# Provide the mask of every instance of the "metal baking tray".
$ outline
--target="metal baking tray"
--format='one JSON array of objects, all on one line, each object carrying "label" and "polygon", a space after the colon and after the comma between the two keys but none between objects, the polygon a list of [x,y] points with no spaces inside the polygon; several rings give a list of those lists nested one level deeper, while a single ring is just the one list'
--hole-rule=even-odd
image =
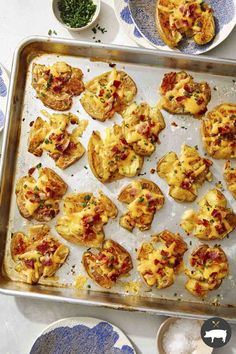
[{"label": "metal baking tray", "polygon": [[[96,44],[71,40],[34,37],[25,39],[18,47],[14,56],[7,109],[1,165],[0,222],[0,259],[1,263],[0,292],[7,294],[90,305],[97,305],[120,309],[135,310],[157,314],[202,318],[217,316],[226,318],[232,322],[236,322],[236,274],[235,259],[236,251],[235,232],[220,243],[228,256],[230,267],[230,275],[218,290],[214,291],[203,301],[192,296],[184,289],[185,275],[178,276],[174,285],[166,289],[148,291],[143,284],[136,295],[126,291],[124,286],[125,282],[138,280],[135,258],[135,250],[144,240],[148,240],[151,235],[167,228],[174,232],[180,232],[189,245],[188,255],[185,256],[185,263],[188,264],[188,257],[192,249],[198,245],[199,241],[186,236],[179,226],[180,215],[188,208],[197,208],[196,202],[179,204],[169,197],[167,184],[155,174],[151,174],[150,170],[156,167],[157,160],[170,150],[175,150],[179,155],[181,144],[184,142],[193,146],[198,145],[199,153],[204,154],[199,133],[199,121],[191,117],[175,116],[163,111],[166,124],[166,128],[160,135],[161,144],[157,146],[156,152],[150,157],[145,159],[145,163],[141,173],[146,178],[150,178],[160,186],[165,195],[165,207],[156,214],[150,230],[143,233],[136,230],[131,234],[118,226],[118,219],[109,223],[105,228],[106,237],[119,241],[131,253],[134,263],[134,269],[128,279],[124,279],[109,291],[103,290],[90,281],[90,289],[81,290],[73,288],[73,275],[70,268],[73,264],[73,273],[82,274],[81,257],[84,248],[72,244],[62,239],[71,249],[70,257],[57,274],[57,280],[49,284],[28,285],[18,281],[17,274],[9,279],[4,265],[9,259],[9,243],[12,231],[26,231],[29,222],[21,217],[16,207],[14,188],[16,179],[26,174],[29,168],[39,162],[54,169],[70,186],[69,192],[77,191],[81,192],[102,189],[118,206],[120,216],[126,207],[117,201],[117,194],[122,187],[131,181],[127,179],[103,185],[95,179],[90,170],[85,168],[88,164],[86,155],[79,161],[63,172],[55,166],[53,161],[45,153],[41,159],[27,153],[27,140],[30,122],[40,115],[40,110],[46,109],[36,97],[30,83],[30,72],[33,61],[50,64],[62,60],[83,70],[85,82],[96,75],[109,70],[109,63],[116,63],[118,69],[123,69],[133,78],[138,87],[137,102],[146,101],[152,105],[158,101],[158,88],[164,73],[171,70],[185,70],[193,74],[197,81],[206,80],[212,88],[212,99],[209,105],[209,109],[223,102],[236,102],[236,62],[232,61],[207,57],[195,57],[136,48]],[[85,147],[93,129],[101,131],[122,119],[118,116],[105,123],[93,121],[82,108],[79,98],[75,98],[71,111],[90,121],[81,141]],[[236,203],[226,189],[222,176],[223,161],[214,161],[213,173],[215,178],[211,184],[206,182],[199,192],[199,198],[220,181],[225,189],[224,193],[231,207],[236,211]],[[50,223],[52,234],[55,234],[55,220]]]}]

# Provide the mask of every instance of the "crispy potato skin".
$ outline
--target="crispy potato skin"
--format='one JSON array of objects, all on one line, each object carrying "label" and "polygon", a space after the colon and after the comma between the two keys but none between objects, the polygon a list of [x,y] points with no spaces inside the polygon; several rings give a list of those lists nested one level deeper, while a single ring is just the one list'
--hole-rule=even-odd
[{"label": "crispy potato skin", "polygon": [[[34,177],[30,175],[22,177],[16,182],[16,191],[15,189],[17,205],[20,213],[23,217],[29,219],[29,220],[34,219],[41,222],[46,222],[50,220],[56,216],[59,212],[59,202],[60,200],[66,192],[67,188],[67,184],[62,180],[62,178],[49,168],[39,168],[39,175],[37,182]],[[30,207],[33,203],[33,209]]]},{"label": "crispy potato skin", "polygon": [[[150,287],[155,286],[159,289],[162,289],[170,286],[174,283],[176,274],[182,272],[183,268],[183,256],[187,249],[187,245],[179,234],[174,234],[167,230],[165,230],[160,233],[152,236],[151,242],[146,242],[142,244],[137,253],[138,266],[138,270],[142,278],[146,285]],[[161,241],[161,246],[158,248],[156,248],[156,243]]]},{"label": "crispy potato skin", "polygon": [[231,193],[233,196],[235,200],[236,198],[236,168],[232,168],[231,165],[230,161],[229,160],[225,163],[224,168],[224,178],[227,184],[228,189]]},{"label": "crispy potato skin", "polygon": [[199,297],[203,297],[207,295],[209,291],[216,289],[220,286],[223,280],[228,274],[229,270],[229,266],[227,258],[222,248],[218,246],[211,247],[205,244],[201,244],[191,255],[190,260],[190,265],[196,270],[192,271],[188,269],[185,270],[185,273],[189,278],[184,287],[193,295]]},{"label": "crispy potato skin", "polygon": [[234,230],[236,226],[236,216],[233,211],[233,210],[227,207],[227,201],[224,195],[219,190],[215,189],[215,188],[207,192],[207,193],[198,203],[199,207],[199,211],[195,211],[190,209],[185,211],[182,217],[180,226],[184,229],[187,234],[192,234],[196,237],[202,240],[210,240],[221,239],[225,238],[228,234]]},{"label": "crispy potato skin", "polygon": [[210,167],[213,163],[209,160],[201,157],[196,149],[190,146],[184,144],[182,145],[180,157],[178,158],[175,152],[169,152],[158,161],[157,166],[157,173],[161,178],[165,179],[170,187],[169,194],[175,201],[180,202],[191,202],[195,200],[197,196],[199,187],[206,181],[212,181],[212,174],[210,171]]},{"label": "crispy potato skin", "polygon": [[116,242],[112,240],[106,240],[99,251],[99,253],[95,254],[90,251],[88,251],[83,254],[82,261],[85,269],[90,278],[100,286],[104,288],[109,289],[115,284],[119,277],[127,275],[131,271],[133,267],[132,260],[130,255],[126,249]]},{"label": "crispy potato skin", "polygon": [[[160,36],[164,43],[171,48],[176,48],[185,37],[192,37],[195,42],[199,45],[203,45],[210,42],[215,36],[215,23],[212,9],[208,5],[204,3],[200,5],[193,1],[191,2],[183,0],[183,1],[170,2],[169,0],[157,0],[156,11],[156,25]],[[168,8],[168,11],[164,10]],[[179,17],[176,17],[177,13]]]},{"label": "crispy potato skin", "polygon": [[201,128],[201,133],[203,145],[205,149],[209,155],[216,159],[236,159],[236,104],[224,103],[220,105],[215,107],[212,111],[208,113],[207,117],[202,121]]},{"label": "crispy potato skin", "polygon": [[116,207],[112,201],[106,196],[101,191],[99,197],[95,197],[92,193],[88,193],[83,193],[73,194],[67,195],[64,199],[64,215],[58,218],[56,228],[57,232],[64,238],[69,241],[82,246],[93,247],[99,247],[102,243],[105,237],[103,227],[108,222],[109,218],[115,219],[118,212]]},{"label": "crispy potato skin", "polygon": [[114,70],[110,71],[96,77],[89,81],[86,85],[86,89],[80,101],[82,105],[85,110],[92,118],[103,122],[108,119],[112,118],[116,112],[120,113],[133,99],[137,92],[137,88],[135,83],[129,75],[123,71],[118,71]]},{"label": "crispy potato skin", "polygon": [[58,62],[48,67],[44,65],[38,64],[33,64],[32,75],[32,87],[36,90],[37,96],[43,103],[46,106],[52,109],[59,111],[64,111],[70,109],[72,105],[72,100],[73,96],[77,96],[81,94],[84,90],[84,85],[82,80],[83,74],[81,70],[77,68],[73,68],[67,64],[63,62]]},{"label": "crispy potato skin", "polygon": [[100,133],[97,131],[93,131],[88,144],[88,159],[89,165],[95,177],[103,183],[108,182],[112,182],[121,179],[125,177],[132,177],[138,174],[142,167],[144,161],[142,156],[137,155],[125,140],[123,136],[121,127],[117,125],[112,126],[114,127],[108,129],[110,135],[109,142],[102,140]]},{"label": "crispy potato skin", "polygon": [[160,93],[162,97],[159,102],[159,107],[164,109],[170,113],[175,114],[192,114],[196,118],[200,118],[204,115],[207,110],[207,106],[211,98],[211,91],[210,87],[207,82],[202,82],[198,83],[194,81],[193,77],[184,71],[178,72],[170,72],[165,74],[160,87]]},{"label": "crispy potato skin", "polygon": [[54,237],[49,234],[50,230],[47,225],[34,225],[28,228],[28,236],[21,232],[14,233],[11,242],[11,254],[12,258],[15,263],[15,270],[21,274],[24,282],[32,284],[36,284],[40,279],[53,276],[56,272],[64,263],[69,253],[69,248],[60,243],[57,238]]},{"label": "crispy potato skin", "polygon": [[125,228],[129,231],[132,231],[134,227],[138,227],[142,231],[150,229],[154,216],[156,211],[162,208],[164,204],[164,196],[162,192],[158,186],[153,182],[149,180],[140,178],[132,182],[122,189],[118,197],[118,200],[124,203],[128,204],[128,212],[121,216],[120,221],[120,225]]}]

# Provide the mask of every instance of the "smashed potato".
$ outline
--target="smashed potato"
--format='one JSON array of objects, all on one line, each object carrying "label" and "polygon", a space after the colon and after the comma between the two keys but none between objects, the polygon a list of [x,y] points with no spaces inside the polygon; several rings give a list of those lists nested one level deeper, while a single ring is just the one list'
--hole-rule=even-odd
[{"label": "smashed potato", "polygon": [[137,92],[137,88],[135,83],[128,74],[122,71],[118,71],[114,68],[113,70],[102,74],[96,77],[90,81],[86,84],[86,89],[80,101],[83,107],[88,114],[93,118],[102,121],[112,118],[116,112],[120,113],[133,99]]},{"label": "smashed potato", "polygon": [[[36,156],[41,156],[44,151],[48,152],[49,156],[53,158],[59,168],[64,169],[70,166],[82,157],[85,151],[85,149],[79,140],[87,126],[88,122],[87,120],[79,120],[78,117],[71,113],[65,114],[50,114],[45,111],[41,111],[49,120],[49,122],[45,121],[39,116],[32,124],[29,135],[28,146],[28,151]],[[78,125],[70,134],[67,130],[69,123]]]},{"label": "smashed potato", "polygon": [[28,176],[21,177],[16,184],[16,199],[18,208],[21,214],[24,218],[47,222],[56,216],[59,212],[59,201],[61,200],[67,189],[67,185],[54,171],[49,168],[43,168],[40,163],[38,166],[38,179],[36,180],[32,175],[36,168],[34,167],[29,170]]},{"label": "smashed potato", "polygon": [[232,210],[227,207],[227,201],[223,194],[218,190],[214,188],[207,193],[198,203],[199,207],[199,211],[195,212],[194,210],[186,210],[183,215],[180,226],[184,229],[187,234],[192,234],[198,238],[205,240],[222,239],[235,229],[236,225],[236,216]]},{"label": "smashed potato", "polygon": [[90,167],[95,177],[102,182],[110,182],[126,177],[132,177],[138,174],[142,167],[143,163],[143,157],[137,155],[125,139],[122,133],[122,128],[116,124],[111,128],[107,128],[105,138],[103,141],[99,132],[93,132],[88,145],[88,159]]},{"label": "smashed potato", "polygon": [[146,103],[141,103],[139,106],[135,103],[131,103],[122,113],[123,121],[122,126],[122,130],[127,143],[131,145],[135,152],[140,155],[147,156],[151,155],[155,149],[155,146],[159,139],[158,137],[160,132],[165,128],[165,123],[163,117],[161,113],[157,107],[151,107]]},{"label": "smashed potato", "polygon": [[201,0],[177,0],[173,1],[167,0],[157,0],[156,17],[156,22],[158,31],[163,41],[171,48],[178,47],[181,41],[185,38],[192,38],[199,45],[203,45],[210,42],[215,36],[215,23],[213,13],[213,9],[206,3]]},{"label": "smashed potato", "polygon": [[190,202],[196,199],[198,192],[199,187],[206,181],[212,181],[212,174],[209,169],[212,164],[213,163],[209,160],[201,157],[196,149],[187,145],[182,145],[180,157],[178,158],[175,152],[170,152],[166,154],[163,158],[161,158],[157,165],[157,172],[160,177],[166,180],[170,188],[169,192],[170,196],[174,198],[177,202]]},{"label": "smashed potato", "polygon": [[186,269],[185,273],[189,278],[185,285],[186,289],[192,294],[199,297],[203,297],[208,294],[209,291],[216,289],[220,286],[224,278],[228,275],[229,269],[228,261],[226,256],[222,248],[216,245],[213,247],[203,244],[198,247],[192,254],[190,258],[190,264],[195,270]]},{"label": "smashed potato", "polygon": [[120,225],[130,231],[132,231],[134,227],[138,228],[142,231],[150,229],[152,221],[156,211],[162,208],[164,204],[164,196],[160,189],[156,184],[149,180],[143,179],[137,179],[132,182],[125,187],[120,193],[117,200],[127,204],[128,212],[120,217]]},{"label": "smashed potato", "polygon": [[[174,234],[167,230],[165,230],[160,233],[153,236],[151,242],[147,242],[143,243],[141,247],[138,251],[137,257],[138,261],[138,265],[137,269],[146,284],[151,287],[155,285],[158,289],[162,289],[170,286],[174,283],[176,274],[180,273],[183,269],[183,256],[187,249],[187,245],[179,234]],[[161,246],[159,248],[155,248],[155,242],[161,242]]]},{"label": "smashed potato", "polygon": [[106,240],[99,251],[99,253],[93,253],[90,251],[88,251],[83,254],[82,261],[85,269],[90,278],[103,288],[109,289],[115,284],[119,277],[123,276],[127,276],[133,267],[132,260],[130,255],[126,249],[116,242],[112,240]]},{"label": "smashed potato", "polygon": [[232,194],[235,199],[236,199],[236,168],[232,168],[230,162],[231,161],[227,161],[224,167],[224,177],[228,187],[228,189]]},{"label": "smashed potato", "polygon": [[55,237],[50,235],[50,228],[46,225],[35,225],[28,228],[28,236],[21,232],[14,233],[11,242],[11,252],[12,258],[15,263],[15,270],[23,276],[24,281],[30,284],[34,284],[38,282],[42,276],[44,278],[53,276],[60,267],[64,264],[69,252],[69,248],[65,246]]},{"label": "smashed potato", "polygon": [[77,96],[81,94],[84,90],[84,84],[82,80],[83,76],[82,71],[78,68],[74,68],[64,62],[57,62],[51,66],[47,66],[39,64],[33,64],[32,77],[32,87],[36,90],[37,96],[43,103],[46,106],[52,109],[60,111],[64,111],[70,109],[72,105],[72,100],[73,96]]},{"label": "smashed potato", "polygon": [[117,208],[110,199],[100,192],[99,197],[95,197],[92,193],[82,193],[67,195],[64,199],[64,215],[58,218],[56,226],[57,231],[64,239],[83,246],[94,247],[99,247],[105,238],[103,227],[108,222],[109,218],[115,218],[117,215]]},{"label": "smashed potato", "polygon": [[165,74],[161,84],[160,90],[161,98],[159,103],[159,107],[164,109],[169,112],[175,114],[192,114],[196,118],[201,117],[207,110],[207,106],[211,98],[211,91],[209,86],[207,82],[198,83],[194,81],[192,76],[183,71],[179,72],[170,72]]},{"label": "smashed potato", "polygon": [[208,113],[207,117],[202,121],[201,132],[203,144],[208,154],[214,158],[219,159],[227,159],[236,158],[236,104],[229,104],[225,103],[215,107],[212,111]]}]

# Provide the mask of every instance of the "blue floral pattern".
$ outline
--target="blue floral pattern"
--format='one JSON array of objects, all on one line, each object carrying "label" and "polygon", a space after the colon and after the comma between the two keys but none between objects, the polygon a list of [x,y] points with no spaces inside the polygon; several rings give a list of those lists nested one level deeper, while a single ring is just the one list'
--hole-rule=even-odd
[{"label": "blue floral pattern", "polygon": [[30,354],[95,354],[134,354],[134,350],[128,345],[124,345],[120,348],[114,347],[119,338],[119,335],[109,323],[101,322],[92,328],[90,328],[84,325],[77,325],[71,328],[69,327],[59,327],[39,337],[32,348]]},{"label": "blue floral pattern", "polygon": [[6,97],[7,93],[7,88],[2,77],[1,78],[2,74],[2,70],[0,66],[0,96],[2,97]]},{"label": "blue floral pattern", "polygon": [[[130,25],[136,25],[134,32],[135,37],[139,38],[143,37],[147,38],[150,42],[156,46],[163,47],[165,46],[158,33],[156,26],[155,20],[156,4],[156,0],[123,0],[124,6],[120,14],[121,20]],[[234,0],[206,0],[206,2],[210,4],[214,10],[215,21],[216,27],[216,34],[227,24],[231,22],[234,18],[235,14],[235,5]],[[211,42],[203,46],[198,46],[194,41],[190,40],[184,40],[179,48],[181,52],[188,54],[193,54],[197,52],[203,52],[207,50],[213,43]]]}]

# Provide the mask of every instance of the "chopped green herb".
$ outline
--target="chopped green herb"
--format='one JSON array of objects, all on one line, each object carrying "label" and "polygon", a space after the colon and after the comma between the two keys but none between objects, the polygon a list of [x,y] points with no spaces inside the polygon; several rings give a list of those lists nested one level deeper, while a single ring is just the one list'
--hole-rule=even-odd
[{"label": "chopped green herb", "polygon": [[38,169],[42,167],[42,164],[40,163],[36,165],[36,169],[37,167]]},{"label": "chopped green herb", "polygon": [[57,35],[57,33],[54,29],[53,32],[53,34]]},{"label": "chopped green herb", "polygon": [[86,169],[88,169],[88,167],[86,166],[83,167]]},{"label": "chopped green herb", "polygon": [[89,201],[91,198],[91,196],[89,195],[85,195],[84,199],[85,201]]},{"label": "chopped green herb", "polygon": [[[92,0],[59,0],[58,5],[58,7],[60,12],[60,16],[63,22],[68,26],[72,28],[80,28],[86,26],[92,19],[97,7]],[[93,27],[92,31],[96,34]]]},{"label": "chopped green herb", "polygon": [[38,191],[39,189],[36,185],[34,188],[35,191]]},{"label": "chopped green herb", "polygon": [[53,30],[49,29],[48,34],[50,37],[52,35],[52,31]]},{"label": "chopped green herb", "polygon": [[90,290],[91,286],[92,285],[87,285],[87,289],[88,287]]},{"label": "chopped green herb", "polygon": [[48,80],[47,79],[46,89],[48,90],[51,86],[53,80],[53,76],[54,75],[50,74]]},{"label": "chopped green herb", "polygon": [[143,202],[144,200],[144,198],[143,197],[139,197],[139,202]]},{"label": "chopped green herb", "polygon": [[45,144],[49,144],[49,140],[47,139],[44,140]]},{"label": "chopped green herb", "polygon": [[27,185],[25,183],[23,187],[26,188],[27,188]]}]

